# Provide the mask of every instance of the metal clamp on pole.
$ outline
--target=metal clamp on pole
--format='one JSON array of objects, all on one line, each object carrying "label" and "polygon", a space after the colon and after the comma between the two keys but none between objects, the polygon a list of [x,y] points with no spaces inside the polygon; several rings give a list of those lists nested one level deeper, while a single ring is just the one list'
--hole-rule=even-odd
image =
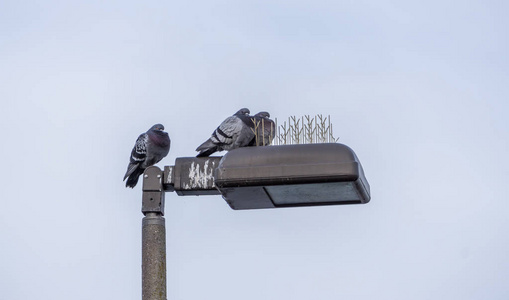
[{"label": "metal clamp on pole", "polygon": [[163,173],[158,167],[152,166],[145,170],[143,177],[143,189],[142,208],[142,212],[145,216],[148,213],[159,213],[164,216],[164,207],[165,193],[163,189]]},{"label": "metal clamp on pole", "polygon": [[146,169],[143,178],[142,212],[145,216],[142,221],[142,300],[166,300],[166,241],[164,211],[164,207],[165,193],[163,189],[163,172],[157,167],[152,166]]}]

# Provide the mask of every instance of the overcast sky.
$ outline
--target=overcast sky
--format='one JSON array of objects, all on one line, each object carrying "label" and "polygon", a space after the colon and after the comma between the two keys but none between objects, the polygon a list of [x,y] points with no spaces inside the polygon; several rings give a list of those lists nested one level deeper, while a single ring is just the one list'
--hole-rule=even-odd
[{"label": "overcast sky", "polygon": [[506,1],[248,1],[0,1],[0,87],[3,171],[0,177],[0,298],[8,300],[45,299],[141,299],[141,186],[128,190],[122,181],[136,137],[155,123],[163,123],[172,140],[171,151],[158,166],[173,165],[176,157],[195,156],[195,150],[225,118],[244,106],[254,113],[264,110],[280,120],[293,116],[324,114],[331,116],[336,136],[358,154],[371,187],[371,202],[365,205],[242,211],[233,211],[220,196],[180,197],[173,193],[166,196],[168,300],[356,299],[509,299],[508,111],[509,81],[508,5]]}]

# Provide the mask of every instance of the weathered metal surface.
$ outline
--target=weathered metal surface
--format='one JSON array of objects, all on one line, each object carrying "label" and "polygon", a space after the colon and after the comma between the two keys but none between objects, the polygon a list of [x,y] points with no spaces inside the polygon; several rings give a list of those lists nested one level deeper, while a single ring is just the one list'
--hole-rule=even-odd
[{"label": "weathered metal surface", "polygon": [[146,214],[151,212],[160,213],[164,216],[164,205],[165,193],[163,189],[163,172],[159,168],[155,166],[151,166],[144,171],[143,178],[143,184],[142,207],[142,213],[146,215]]},{"label": "weathered metal surface", "polygon": [[214,172],[218,165],[222,157],[184,157],[182,158],[177,158],[173,170],[173,177],[170,173],[171,168],[168,169],[168,174],[164,177],[169,179],[165,182],[169,185],[172,179],[175,192],[180,196],[191,195],[218,195],[220,194],[214,183]]},{"label": "weathered metal surface", "polygon": [[159,213],[147,213],[142,222],[142,300],[166,300],[166,243],[165,220]]},{"label": "weathered metal surface", "polygon": [[168,192],[173,192],[174,190],[174,171],[175,167],[173,166],[166,166],[164,167],[163,182],[163,189]]},{"label": "weathered metal surface", "polygon": [[152,166],[147,168],[144,172],[143,177],[143,190],[154,191],[162,191],[162,185],[163,175],[162,170],[155,166]]},{"label": "weathered metal surface", "polygon": [[215,182],[223,197],[232,209],[251,209],[319,205],[356,204],[366,203],[370,201],[370,189],[359,160],[352,149],[342,144],[332,143],[312,144],[241,148],[229,151],[222,159],[214,174]]},{"label": "weathered metal surface", "polygon": [[142,197],[142,213],[146,215],[147,213],[154,212],[160,213],[164,216],[164,208],[165,192],[156,192],[144,191]]},{"label": "weathered metal surface", "polygon": [[[259,147],[248,147],[231,150],[223,157],[189,157],[177,158],[174,166],[165,167],[163,182],[163,191],[175,191],[179,196],[194,195],[221,195],[233,209],[250,209],[318,205],[326,205],[368,203],[370,199],[370,188],[359,160],[354,152],[348,146],[337,143],[323,143],[321,144],[308,144]],[[159,199],[158,191],[150,190],[145,193],[148,202]],[[147,211],[158,211],[151,206],[158,203],[149,202]]]}]

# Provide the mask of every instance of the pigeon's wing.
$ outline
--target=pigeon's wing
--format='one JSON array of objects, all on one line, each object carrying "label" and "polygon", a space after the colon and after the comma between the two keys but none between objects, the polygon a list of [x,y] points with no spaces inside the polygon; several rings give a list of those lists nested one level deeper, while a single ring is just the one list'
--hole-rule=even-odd
[{"label": "pigeon's wing", "polygon": [[229,144],[232,142],[233,136],[235,129],[235,124],[239,122],[238,118],[235,116],[230,116],[221,123],[214,131],[209,139],[197,147],[196,151],[201,151],[213,147],[220,145]]},{"label": "pigeon's wing", "polygon": [[205,142],[197,148],[197,151],[203,150],[212,147],[217,146],[221,149],[219,151],[228,149],[234,142],[240,132],[242,128],[242,121],[236,116],[230,116],[221,123],[212,134],[209,140]]},{"label": "pigeon's wing", "polygon": [[209,139],[199,146],[196,150],[200,152],[196,157],[203,157],[208,156],[217,151],[230,150],[239,147],[238,143],[238,139],[242,132],[246,127],[242,120],[240,119],[238,115],[234,115],[225,119],[214,131]]},{"label": "pigeon's wing", "polygon": [[222,122],[218,128],[216,129],[215,133],[220,143],[226,144],[230,144],[235,135],[236,135],[241,131],[242,127],[242,121],[236,116],[231,116],[226,119],[226,120]]},{"label": "pigeon's wing", "polygon": [[130,161],[139,163],[144,161],[146,159],[147,153],[148,135],[149,134],[145,133],[139,136],[133,149],[131,153],[131,156]]},{"label": "pigeon's wing", "polygon": [[127,171],[124,177],[124,180],[128,177],[146,160],[147,154],[147,149],[148,135],[145,133],[139,136],[131,152],[130,163],[129,163]]}]

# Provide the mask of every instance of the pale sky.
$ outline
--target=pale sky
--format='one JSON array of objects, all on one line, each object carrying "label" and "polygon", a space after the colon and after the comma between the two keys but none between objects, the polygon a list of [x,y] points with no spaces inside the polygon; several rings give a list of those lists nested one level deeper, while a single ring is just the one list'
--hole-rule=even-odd
[{"label": "pale sky", "polygon": [[156,123],[163,123],[172,140],[170,154],[157,165],[173,165],[176,157],[196,156],[195,148],[207,139],[220,122],[243,106],[254,112],[268,111],[281,121],[291,116],[330,114],[336,136],[357,153],[371,187],[371,203],[361,205],[233,211],[220,196],[180,197],[173,193],[166,196],[168,300],[394,299],[509,299],[509,209],[507,187],[509,180],[508,138],[509,54],[509,4],[504,1],[184,1],[4,1],[0,2],[0,88],[3,168],[0,193],[0,298],[8,300],[45,299],[141,299],[141,186],[128,190],[122,181],[136,137]]}]

